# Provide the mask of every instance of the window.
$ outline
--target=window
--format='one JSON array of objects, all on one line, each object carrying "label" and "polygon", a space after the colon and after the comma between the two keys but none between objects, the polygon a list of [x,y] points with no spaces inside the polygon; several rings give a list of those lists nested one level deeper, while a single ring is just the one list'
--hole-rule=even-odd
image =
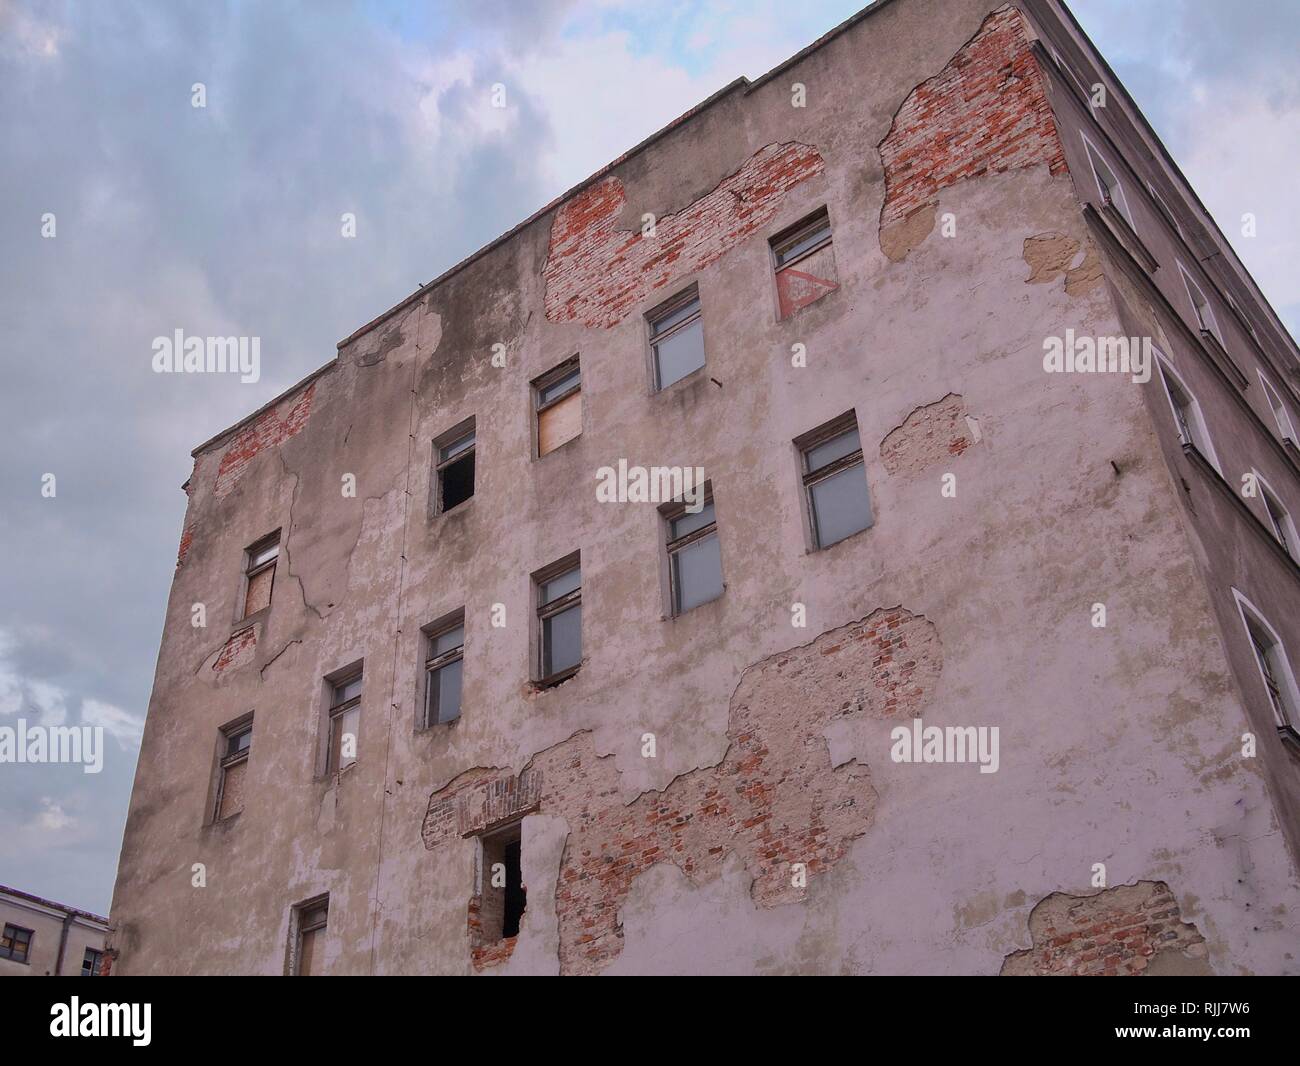
[{"label": "window", "polygon": [[1084,136],[1084,141],[1091,168],[1104,204],[1114,205],[1131,229],[1136,229],[1122,185],[1113,170],[1093,144]]},{"label": "window", "polygon": [[1297,437],[1292,420],[1281,396],[1264,375],[1262,371],[1258,371],[1264,394],[1271,409],[1281,437],[1286,440],[1296,441]]},{"label": "window", "polygon": [[435,454],[435,496],[437,513],[444,513],[473,497],[475,485],[475,421],[471,419],[434,442]]},{"label": "window", "polygon": [[1212,308],[1204,292],[1180,263],[1179,267],[1201,331],[1212,333],[1222,347],[1223,339]]},{"label": "window", "polygon": [[1181,235],[1182,230],[1172,210],[1166,200],[1161,196],[1152,183],[1148,181],[1147,186],[1151,196],[1161,214],[1173,229]]},{"label": "window", "polygon": [[100,976],[100,965],[103,952],[87,947],[84,954],[81,970],[81,976]]},{"label": "window", "polygon": [[0,937],[0,958],[7,958],[16,962],[29,963],[30,946],[33,934],[31,930],[6,923],[3,927],[3,933]]},{"label": "window", "polygon": [[294,975],[305,976],[318,975],[322,972],[323,954],[322,950],[327,926],[329,900],[327,895],[295,907],[295,948],[292,961],[292,971]]},{"label": "window", "polygon": [[332,685],[329,712],[329,742],[327,772],[339,772],[356,762],[362,686],[362,674],[358,672]]},{"label": "window", "polygon": [[1270,529],[1291,558],[1300,563],[1300,540],[1297,536],[1291,516],[1271,488],[1256,471],[1255,474],[1269,521]]},{"label": "window", "polygon": [[1198,402],[1180,377],[1166,360],[1157,353],[1157,362],[1181,442],[1192,445],[1221,473],[1219,463]]},{"label": "window", "polygon": [[813,541],[816,548],[826,548],[855,533],[870,527],[873,519],[859,435],[854,414],[850,412],[795,442],[801,456],[805,491]]},{"label": "window", "polygon": [[778,316],[782,320],[838,288],[838,277],[832,244],[832,230],[827,210],[823,208],[770,239],[770,245],[778,292]]},{"label": "window", "polygon": [[1234,593],[1274,717],[1280,731],[1295,737],[1300,717],[1300,697],[1289,661],[1278,635],[1264,618],[1243,595],[1234,588]]},{"label": "window", "polygon": [[661,390],[706,365],[700,300],[697,287],[692,287],[651,311],[648,317],[654,366],[655,390]]},{"label": "window", "polygon": [[237,814],[242,810],[246,770],[251,747],[253,725],[250,718],[241,723],[227,728],[221,733],[221,749],[215,819],[219,821]]},{"label": "window", "polygon": [[673,614],[677,615],[722,596],[723,588],[720,548],[712,496],[706,496],[702,508],[696,513],[691,513],[684,504],[673,505],[665,512],[668,528],[667,549]]},{"label": "window", "polygon": [[424,727],[453,722],[460,717],[461,703],[464,630],[463,612],[457,612],[455,616],[426,630],[427,650],[425,668],[426,681],[424,719]]},{"label": "window", "polygon": [[539,685],[555,684],[576,672],[581,663],[582,650],[581,631],[581,569],[575,558],[555,565],[534,578],[538,592],[539,644]]},{"label": "window", "polygon": [[523,882],[521,864],[521,823],[517,823],[481,837],[480,902],[480,935],[482,944],[489,944],[518,935],[522,918],[526,908],[526,889]]},{"label": "window", "polygon": [[245,618],[269,606],[271,601],[274,578],[278,556],[280,535],[278,531],[247,549],[246,554],[244,610],[241,618]]},{"label": "window", "polygon": [[582,433],[581,371],[579,359],[575,356],[533,383],[537,424],[537,454],[539,458],[553,451]]}]

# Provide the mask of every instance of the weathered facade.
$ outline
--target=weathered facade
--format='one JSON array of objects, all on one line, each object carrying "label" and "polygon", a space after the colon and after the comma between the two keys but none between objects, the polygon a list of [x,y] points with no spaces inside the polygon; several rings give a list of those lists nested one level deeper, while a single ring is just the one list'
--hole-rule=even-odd
[{"label": "weathered facade", "polygon": [[[116,973],[1293,973],[1300,970],[1300,760],[1297,756],[1300,568],[1288,514],[1300,514],[1300,457],[1285,418],[1300,418],[1296,347],[1127,95],[1068,14],[1048,0],[890,0],[878,3],[756,83],[741,80],[342,343],[332,364],[199,449],[113,903]],[[671,506],[599,497],[599,470],[627,466],[701,468],[712,492],[723,594],[681,611]],[[862,454],[833,460],[868,485],[867,527],[823,548],[811,452],[825,426],[856,428]],[[1128,372],[1047,371],[1050,338],[1149,338],[1165,361],[1141,384]],[[900,761],[896,732],[924,727],[998,728],[997,763]],[[666,301],[697,295],[705,364],[674,381],[654,353]],[[551,612],[580,601],[581,665],[549,670]],[[553,380],[565,387],[564,425],[538,433]],[[427,677],[455,661],[455,689],[429,696]],[[548,591],[577,562],[581,590]],[[464,446],[473,430],[471,495],[464,497]]]}]

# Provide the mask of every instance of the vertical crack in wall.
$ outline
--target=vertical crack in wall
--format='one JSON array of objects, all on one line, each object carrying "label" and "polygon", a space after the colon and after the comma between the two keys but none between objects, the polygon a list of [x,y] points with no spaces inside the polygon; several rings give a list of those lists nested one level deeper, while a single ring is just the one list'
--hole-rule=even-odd
[{"label": "vertical crack in wall", "polygon": [[836,719],[904,719],[918,713],[933,692],[942,668],[942,649],[933,623],[900,607],[877,610],[865,619],[822,634],[810,644],[770,657],[746,669],[729,704],[728,748],[720,764],[679,776],[661,792],[647,792],[628,805],[621,801],[614,757],[597,754],[591,733],[585,731],[535,756],[518,778],[483,768],[467,773],[432,795],[422,828],[423,843],[430,851],[455,838],[476,834],[532,809],[564,818],[569,828],[555,890],[561,973],[596,973],[618,956],[624,945],[620,911],[635,877],[657,863],[671,862],[697,883],[718,877],[727,854],[737,852],[752,878],[751,897],[760,908],[804,900],[808,889],[795,885],[793,863],[805,864],[809,884],[836,863],[872,823],[876,800],[869,767],[851,760],[833,768],[824,730]]}]

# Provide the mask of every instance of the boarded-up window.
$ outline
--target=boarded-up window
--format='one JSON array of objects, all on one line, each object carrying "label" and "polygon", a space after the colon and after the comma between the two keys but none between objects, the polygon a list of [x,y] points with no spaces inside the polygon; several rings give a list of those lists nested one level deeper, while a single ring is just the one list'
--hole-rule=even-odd
[{"label": "boarded-up window", "polygon": [[771,244],[778,294],[779,319],[784,319],[838,288],[838,277],[832,242],[832,231],[827,211],[823,209],[771,239]]},{"label": "boarded-up window", "polygon": [[575,357],[534,382],[537,417],[537,453],[540,458],[580,435],[582,430],[581,371],[578,358]]},{"label": "boarded-up window", "polygon": [[248,548],[246,555],[246,586],[243,618],[247,617],[269,606],[271,602],[275,571],[278,558],[279,536],[278,532]]},{"label": "boarded-up window", "polygon": [[216,818],[221,820],[239,813],[243,808],[245,779],[251,747],[252,721],[247,721],[237,726],[229,728],[222,733],[222,748]]},{"label": "boarded-up window", "polygon": [[319,975],[322,971],[323,954],[322,950],[327,927],[328,911],[328,896],[297,907],[297,937],[294,974],[301,976]]}]

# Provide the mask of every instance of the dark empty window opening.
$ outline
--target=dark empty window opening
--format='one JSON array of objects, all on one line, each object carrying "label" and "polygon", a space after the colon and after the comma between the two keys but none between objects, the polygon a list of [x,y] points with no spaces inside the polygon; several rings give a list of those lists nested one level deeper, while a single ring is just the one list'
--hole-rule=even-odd
[{"label": "dark empty window opening", "polygon": [[469,430],[441,442],[435,442],[436,456],[436,477],[437,511],[442,513],[450,510],[473,497],[475,489],[475,432],[471,421]]},{"label": "dark empty window opening", "polygon": [[526,907],[526,887],[523,883],[521,861],[521,822],[482,837],[481,928],[483,943],[491,943],[517,936]]}]

